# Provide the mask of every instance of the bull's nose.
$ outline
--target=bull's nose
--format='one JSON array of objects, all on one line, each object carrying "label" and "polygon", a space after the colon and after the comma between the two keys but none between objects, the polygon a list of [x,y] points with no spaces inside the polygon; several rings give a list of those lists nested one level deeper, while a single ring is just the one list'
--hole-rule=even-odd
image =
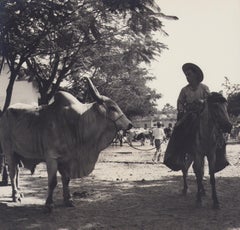
[{"label": "bull's nose", "polygon": [[128,129],[130,129],[134,126],[130,123],[129,122]]}]

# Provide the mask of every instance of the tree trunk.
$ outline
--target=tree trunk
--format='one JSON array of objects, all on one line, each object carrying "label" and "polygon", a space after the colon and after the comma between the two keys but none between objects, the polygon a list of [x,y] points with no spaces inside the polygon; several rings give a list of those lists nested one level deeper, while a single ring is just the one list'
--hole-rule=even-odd
[{"label": "tree trunk", "polygon": [[13,88],[15,81],[15,80],[17,76],[17,71],[11,71],[10,79],[9,82],[6,92],[6,96],[5,103],[3,108],[3,112],[7,111],[6,110],[9,106],[11,102],[11,100]]}]

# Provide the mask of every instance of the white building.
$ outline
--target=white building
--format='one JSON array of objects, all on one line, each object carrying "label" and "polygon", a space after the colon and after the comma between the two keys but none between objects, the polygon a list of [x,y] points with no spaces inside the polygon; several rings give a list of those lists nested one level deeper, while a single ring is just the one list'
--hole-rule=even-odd
[{"label": "white building", "polygon": [[[26,80],[16,80],[14,84],[13,92],[10,105],[11,104],[18,103],[18,102],[22,103],[31,104],[37,105],[38,101],[38,93],[31,82],[27,82]],[[8,87],[10,73],[8,68],[5,64],[5,66],[0,74],[0,109],[4,109],[3,108],[5,102],[6,94],[7,85]]]}]

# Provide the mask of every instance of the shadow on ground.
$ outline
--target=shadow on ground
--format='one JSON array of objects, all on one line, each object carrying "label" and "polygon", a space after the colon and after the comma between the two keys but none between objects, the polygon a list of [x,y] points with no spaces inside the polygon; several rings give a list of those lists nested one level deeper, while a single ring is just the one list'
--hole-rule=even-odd
[{"label": "shadow on ground", "polygon": [[195,177],[189,176],[189,193],[186,198],[180,195],[181,187],[181,176],[165,176],[161,180],[117,181],[99,180],[90,176],[84,179],[74,180],[71,183],[71,192],[74,194],[75,208],[67,208],[62,205],[62,199],[61,184],[56,188],[55,195],[55,208],[52,214],[45,214],[43,211],[43,206],[47,191],[46,189],[47,181],[46,177],[25,177],[23,184],[26,186],[22,189],[26,196],[20,204],[15,204],[10,201],[10,188],[8,187],[8,196],[1,196],[0,201],[0,229],[49,229],[129,229],[192,229],[235,229],[240,228],[239,209],[240,198],[239,193],[239,177],[221,177],[217,179],[217,187],[220,203],[221,201],[221,209],[216,211],[211,208],[212,203],[210,187],[208,181],[204,181],[207,192],[202,208],[195,208]]}]

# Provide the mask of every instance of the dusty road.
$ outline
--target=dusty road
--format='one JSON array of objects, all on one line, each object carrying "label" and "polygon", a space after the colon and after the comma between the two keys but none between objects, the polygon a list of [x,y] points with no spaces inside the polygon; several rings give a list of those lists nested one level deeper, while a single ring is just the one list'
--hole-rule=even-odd
[{"label": "dusty road", "polygon": [[[71,181],[71,190],[75,203],[75,208],[65,208],[62,203],[62,195],[60,179],[55,192],[55,208],[52,214],[45,214],[42,207],[45,201],[47,190],[47,180],[44,163],[38,166],[35,174],[31,176],[29,171],[21,170],[21,187],[25,196],[21,203],[12,203],[10,187],[0,187],[0,230],[21,230],[34,229],[45,230],[106,229],[133,230],[137,229],[152,230],[168,229],[173,230],[183,229],[202,230],[207,229],[211,230],[218,229],[223,230],[240,229],[240,150],[240,144],[227,145],[228,157],[231,165],[222,171],[216,174],[218,195],[221,203],[221,209],[216,211],[211,208],[212,202],[207,168],[204,182],[207,192],[202,208],[195,208],[196,183],[192,169],[189,174],[189,192],[186,198],[181,196],[182,180],[180,172],[172,172],[162,164],[152,164],[151,160],[154,150],[148,151],[138,151],[125,145],[121,147],[110,147],[102,152],[92,174],[85,178]],[[152,148],[148,144],[145,149]]]}]

